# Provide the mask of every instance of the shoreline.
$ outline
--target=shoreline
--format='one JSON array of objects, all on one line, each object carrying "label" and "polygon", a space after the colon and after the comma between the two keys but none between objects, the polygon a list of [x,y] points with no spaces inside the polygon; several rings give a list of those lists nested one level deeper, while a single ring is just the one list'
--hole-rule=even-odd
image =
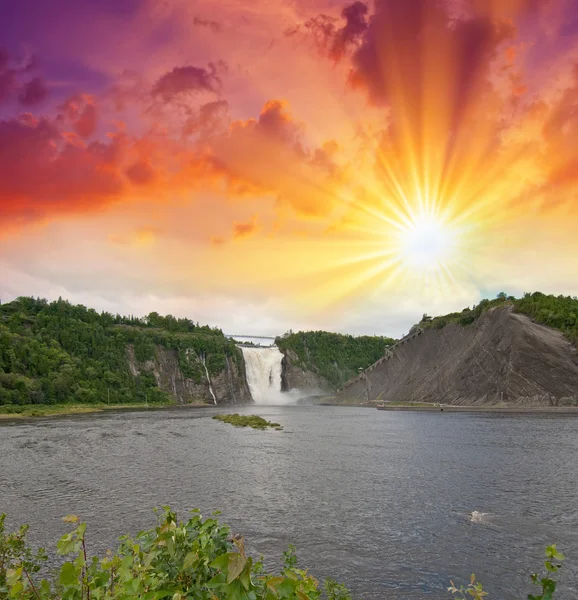
[{"label": "shoreline", "polygon": [[178,404],[166,403],[154,404],[137,403],[133,404],[124,404],[114,405],[102,404],[88,405],[84,404],[56,405],[27,405],[22,407],[23,412],[2,412],[2,407],[0,407],[0,423],[6,421],[68,416],[86,414],[93,414],[116,411],[122,412],[137,411],[143,411],[169,409],[207,408],[214,405],[204,403],[194,404],[186,404],[182,405]]},{"label": "shoreline", "polygon": [[570,406],[560,406],[556,407],[546,406],[487,406],[465,405],[444,405],[441,407],[433,405],[415,404],[417,405],[405,404],[393,404],[389,406],[380,406],[373,404],[326,402],[313,404],[319,406],[350,407],[375,409],[383,411],[398,412],[408,411],[415,412],[442,412],[465,413],[484,413],[507,414],[532,414],[555,415],[578,416],[578,407]]},{"label": "shoreline", "polygon": [[550,415],[555,415],[578,416],[578,407],[566,406],[568,407],[536,407],[512,406],[504,407],[482,406],[459,406],[445,405],[442,407],[406,406],[374,407],[378,410],[394,412],[399,411],[427,412],[480,413],[507,414],[527,414]]}]

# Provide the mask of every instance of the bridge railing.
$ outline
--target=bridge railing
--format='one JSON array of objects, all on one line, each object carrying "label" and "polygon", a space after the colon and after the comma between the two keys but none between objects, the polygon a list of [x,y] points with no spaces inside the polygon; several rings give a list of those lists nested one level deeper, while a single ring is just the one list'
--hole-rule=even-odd
[{"label": "bridge railing", "polygon": [[225,334],[225,338],[226,337],[234,339],[236,338],[255,339],[265,339],[274,340],[277,338],[275,337],[267,336],[255,335],[233,334]]}]

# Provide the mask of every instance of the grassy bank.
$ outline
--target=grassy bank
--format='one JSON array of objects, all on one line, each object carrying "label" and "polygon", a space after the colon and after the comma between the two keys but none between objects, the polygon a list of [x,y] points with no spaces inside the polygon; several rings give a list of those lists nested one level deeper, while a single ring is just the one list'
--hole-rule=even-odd
[{"label": "grassy bank", "polygon": [[35,417],[41,417],[101,412],[109,410],[143,410],[182,406],[189,407],[201,407],[210,405],[203,403],[199,403],[183,405],[178,405],[168,402],[158,402],[156,403],[99,404],[85,404],[79,403],[47,405],[32,405],[0,406],[0,419],[28,418]]}]

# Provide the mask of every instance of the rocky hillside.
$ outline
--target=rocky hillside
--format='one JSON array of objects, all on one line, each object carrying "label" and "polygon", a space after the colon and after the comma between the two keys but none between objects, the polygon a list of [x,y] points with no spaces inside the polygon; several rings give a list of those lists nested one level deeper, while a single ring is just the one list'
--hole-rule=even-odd
[{"label": "rocky hillside", "polygon": [[339,391],[338,396],[341,400],[362,401],[368,397],[371,401],[426,402],[462,405],[475,404],[561,405],[578,403],[578,359],[576,348],[560,330],[536,323],[527,316],[515,313],[513,304],[504,304],[481,313],[468,324],[450,322],[441,326],[415,329],[415,335],[406,342],[395,346],[391,353]]},{"label": "rocky hillside", "polygon": [[240,350],[218,330],[191,321],[153,313],[142,319],[102,313],[61,300],[50,303],[43,299],[20,298],[13,302],[0,306],[0,405],[49,404],[73,402],[91,403],[106,402],[111,404],[120,403],[167,401],[182,403],[238,404],[252,402],[245,376],[244,363]]},{"label": "rocky hillside", "polygon": [[282,391],[289,391],[293,389],[297,389],[304,394],[316,395],[322,393],[330,393],[335,389],[328,380],[317,372],[311,370],[303,365],[298,356],[292,349],[285,349],[282,364]]}]

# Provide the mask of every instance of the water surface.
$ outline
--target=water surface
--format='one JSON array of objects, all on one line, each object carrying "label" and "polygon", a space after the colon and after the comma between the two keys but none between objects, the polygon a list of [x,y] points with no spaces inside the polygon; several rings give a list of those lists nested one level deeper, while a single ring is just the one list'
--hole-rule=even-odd
[{"label": "water surface", "polygon": [[[563,571],[560,599],[575,597],[578,561],[578,419],[561,417],[394,412],[360,408],[263,406],[238,409],[277,421],[285,427],[284,432],[238,429],[211,419],[214,409],[169,410],[82,415],[0,425],[0,512],[8,512],[10,524],[30,523],[33,541],[51,547],[66,529],[60,518],[67,513],[79,514],[88,522],[90,548],[102,552],[125,532],[135,533],[154,524],[153,507],[168,504],[182,512],[197,507],[206,514],[218,508],[235,532],[246,536],[251,552],[265,555],[271,567],[289,543],[295,544],[301,565],[310,566],[316,576],[332,576],[350,586],[358,598],[426,599],[450,598],[446,590],[450,579],[465,581],[473,570],[496,599],[524,598],[530,590],[527,576],[541,564],[544,546],[555,541],[569,559]],[[486,514],[471,521],[468,515],[474,511]]]}]

